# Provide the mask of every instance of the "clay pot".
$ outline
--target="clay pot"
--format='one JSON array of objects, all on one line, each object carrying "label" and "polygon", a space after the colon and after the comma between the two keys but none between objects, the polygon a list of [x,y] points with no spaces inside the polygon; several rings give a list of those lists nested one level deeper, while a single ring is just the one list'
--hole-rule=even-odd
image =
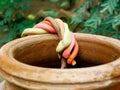
[{"label": "clay pot", "polygon": [[57,36],[52,34],[47,34],[43,35],[40,35],[30,36],[18,39],[10,42],[3,46],[0,51],[0,74],[6,81],[4,85],[4,90],[57,90],[119,90],[120,88],[120,41],[118,40],[102,36],[93,35],[85,34],[75,34],[75,36],[79,45],[79,53],[77,57],[76,56],[77,65],[73,67],[69,65],[68,65],[66,69],[60,69],[60,65],[61,65],[60,61],[55,50],[59,40]]}]

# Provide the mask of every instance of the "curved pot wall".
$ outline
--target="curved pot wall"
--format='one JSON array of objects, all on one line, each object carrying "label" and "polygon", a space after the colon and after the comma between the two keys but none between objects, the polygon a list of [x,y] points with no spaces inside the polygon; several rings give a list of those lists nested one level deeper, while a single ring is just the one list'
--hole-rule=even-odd
[{"label": "curved pot wall", "polygon": [[30,36],[18,39],[10,42],[3,46],[0,50],[0,75],[7,81],[4,85],[4,89],[7,90],[32,90],[80,90],[92,90],[96,89],[101,90],[119,90],[120,86],[119,87],[120,81],[120,41],[118,40],[102,36],[76,33],[75,36],[79,45],[79,53],[76,59],[77,63],[77,65],[73,67],[69,65],[68,65],[66,69],[60,69],[60,61],[55,50],[58,43],[58,39],[56,35],[48,34],[44,35],[40,35]]}]

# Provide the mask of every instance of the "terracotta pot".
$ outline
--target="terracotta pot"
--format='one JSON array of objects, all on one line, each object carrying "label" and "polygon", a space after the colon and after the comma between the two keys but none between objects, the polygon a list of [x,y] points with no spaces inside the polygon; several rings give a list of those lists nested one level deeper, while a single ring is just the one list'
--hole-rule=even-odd
[{"label": "terracotta pot", "polygon": [[4,85],[4,90],[57,90],[108,90],[119,90],[120,88],[120,41],[118,40],[102,36],[93,35],[85,34],[75,34],[77,40],[79,45],[79,53],[76,59],[77,63],[77,65],[73,67],[69,65],[68,65],[66,69],[60,69],[60,61],[55,50],[58,43],[58,39],[56,35],[47,34],[45,35],[40,35],[30,36],[18,39],[10,42],[2,47],[0,51],[0,74],[6,81]]}]

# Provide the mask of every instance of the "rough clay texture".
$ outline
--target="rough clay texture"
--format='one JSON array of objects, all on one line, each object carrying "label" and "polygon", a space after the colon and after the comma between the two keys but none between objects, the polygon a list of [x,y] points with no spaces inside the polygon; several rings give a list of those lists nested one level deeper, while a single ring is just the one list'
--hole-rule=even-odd
[{"label": "rough clay texture", "polygon": [[[79,46],[79,53],[77,57],[78,58],[77,63],[78,64],[77,68],[72,68],[60,69],[60,60],[59,60],[56,52],[55,49],[58,43],[58,39],[56,35],[48,34],[44,35],[40,35],[30,36],[15,40],[3,46],[0,50],[0,76],[4,78],[6,80],[4,85],[3,90],[119,90],[120,88],[120,41],[118,40],[112,39],[107,37],[94,35],[86,34],[75,34],[75,36],[78,42]],[[97,66],[85,67],[80,68],[78,67],[80,64],[82,60],[88,62],[97,63],[98,65]]]}]

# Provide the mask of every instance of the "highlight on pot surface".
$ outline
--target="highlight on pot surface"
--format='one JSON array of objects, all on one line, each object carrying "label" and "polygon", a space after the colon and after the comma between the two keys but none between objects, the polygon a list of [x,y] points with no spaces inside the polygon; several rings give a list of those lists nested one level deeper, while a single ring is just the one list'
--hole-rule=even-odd
[{"label": "highlight on pot surface", "polygon": [[74,65],[72,66],[76,65],[76,61],[74,60],[78,53],[79,49],[78,44],[75,38],[73,33],[71,32],[70,31],[68,25],[69,24],[67,24],[60,19],[56,18],[54,19],[51,17],[46,17],[43,21],[37,24],[32,28],[28,28],[24,30],[21,36],[21,37],[34,35],[43,34],[51,33],[53,34],[57,34],[60,41],[58,44],[57,49],[56,47],[56,51],[58,54],[59,59],[61,59],[61,64],[62,62],[61,68],[65,68],[66,67],[66,63],[69,64]]}]

